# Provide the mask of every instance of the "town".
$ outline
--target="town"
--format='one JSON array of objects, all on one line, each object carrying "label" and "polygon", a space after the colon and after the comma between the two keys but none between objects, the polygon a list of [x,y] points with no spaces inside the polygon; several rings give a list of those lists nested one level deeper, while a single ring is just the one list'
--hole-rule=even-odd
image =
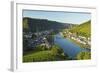
[{"label": "town", "polygon": [[74,41],[75,42],[77,42],[77,44],[82,44],[82,46],[86,46],[81,48],[85,48],[89,49],[91,45],[91,38],[89,37],[87,38],[83,36],[81,36],[79,35],[78,37],[77,33],[71,33],[71,32],[67,30],[61,33],[60,34],[66,38],[68,38]]},{"label": "town", "polygon": [[[23,32],[23,37],[25,41],[26,39],[27,43],[28,44],[26,44],[28,48],[29,50],[29,48],[34,49],[36,49],[34,48],[38,45],[43,45],[47,47],[48,48],[52,47],[51,46],[52,40],[50,41],[48,41],[47,37],[49,36],[51,32],[54,32],[51,30],[47,31],[43,31],[34,33],[30,32]],[[23,49],[28,49],[26,48],[25,48]],[[50,37],[49,38],[50,40]]]}]

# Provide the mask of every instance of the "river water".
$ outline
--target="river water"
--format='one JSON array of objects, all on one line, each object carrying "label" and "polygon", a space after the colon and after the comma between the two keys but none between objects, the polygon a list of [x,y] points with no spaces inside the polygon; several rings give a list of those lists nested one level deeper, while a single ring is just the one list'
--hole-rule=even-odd
[{"label": "river water", "polygon": [[59,47],[63,49],[64,53],[66,54],[71,58],[75,58],[78,53],[84,51],[91,51],[86,49],[81,48],[77,45],[68,39],[67,38],[63,38],[60,34],[58,34],[54,36],[54,43],[59,46]]}]

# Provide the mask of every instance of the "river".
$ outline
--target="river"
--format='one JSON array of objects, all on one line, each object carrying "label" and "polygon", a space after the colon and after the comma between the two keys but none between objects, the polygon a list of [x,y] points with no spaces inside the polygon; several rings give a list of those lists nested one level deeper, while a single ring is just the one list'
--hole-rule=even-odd
[{"label": "river", "polygon": [[89,51],[91,50],[81,48],[77,45],[68,39],[67,38],[63,38],[60,34],[56,34],[54,37],[54,43],[59,46],[59,47],[63,49],[64,53],[66,54],[71,58],[75,58],[78,53],[84,51]]}]

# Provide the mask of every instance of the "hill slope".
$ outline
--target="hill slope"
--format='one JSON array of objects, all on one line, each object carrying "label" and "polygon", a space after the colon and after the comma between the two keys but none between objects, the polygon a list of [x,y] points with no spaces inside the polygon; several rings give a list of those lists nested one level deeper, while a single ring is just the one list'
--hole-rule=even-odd
[{"label": "hill slope", "polygon": [[83,23],[79,25],[72,28],[73,29],[68,30],[73,33],[77,33],[77,34],[82,36],[89,37],[91,36],[91,20],[88,21]]},{"label": "hill slope", "polygon": [[61,29],[68,28],[70,24],[65,23],[67,24],[64,23],[56,22],[57,21],[52,21],[45,19],[38,19],[25,17],[23,19],[23,31],[27,31],[36,32],[37,28],[39,31],[49,30],[54,29],[52,30]]}]

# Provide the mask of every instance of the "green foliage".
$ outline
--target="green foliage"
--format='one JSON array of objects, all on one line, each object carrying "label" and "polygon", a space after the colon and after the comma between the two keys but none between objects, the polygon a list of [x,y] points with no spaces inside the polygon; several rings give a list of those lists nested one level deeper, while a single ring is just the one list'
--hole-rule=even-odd
[{"label": "green foliage", "polygon": [[23,56],[23,62],[33,62],[46,61],[53,61],[62,60],[66,60],[67,58],[68,57],[64,55],[63,50],[59,50],[61,49],[57,46],[55,45],[50,48],[51,49],[46,50],[46,47],[42,46],[37,46],[35,52],[27,54]]},{"label": "green foliage", "polygon": [[[45,19],[38,19],[34,18],[24,17],[23,20],[23,30],[25,31],[36,32],[38,30],[39,31],[52,30],[52,29],[55,30],[56,33],[58,29],[61,29],[66,28],[68,28],[66,27],[70,25],[64,25],[64,23],[56,22],[57,21],[52,21]],[[56,29],[57,29],[57,30],[56,31]]]},{"label": "green foliage", "polygon": [[36,47],[34,51],[42,51],[50,49],[48,48],[44,45],[40,45],[36,46]]},{"label": "green foliage", "polygon": [[77,56],[76,58],[79,60],[82,60],[91,59],[91,52],[80,52]]},{"label": "green foliage", "polygon": [[86,37],[90,37],[91,35],[91,21],[87,21],[87,22],[81,24],[77,26],[76,26],[69,30],[70,32],[75,33],[78,35],[85,36]]},{"label": "green foliage", "polygon": [[23,61],[26,62],[32,62],[43,61],[54,60],[55,56],[52,55],[51,51],[42,51],[34,53],[24,56],[23,58]]},{"label": "green foliage", "polygon": [[62,54],[63,52],[63,50],[56,45],[52,46],[52,47],[51,51],[55,54]]},{"label": "green foliage", "polygon": [[[28,40],[24,39],[23,42],[23,52],[26,51],[28,51],[32,49],[28,47]],[[23,36],[23,38],[24,38],[24,37]]]},{"label": "green foliage", "polygon": [[52,45],[54,44],[54,36],[55,35],[51,34],[47,36],[46,37],[48,42]]},{"label": "green foliage", "polygon": [[23,19],[23,31],[27,32],[29,29],[28,20],[27,19]]},{"label": "green foliage", "polygon": [[32,34],[32,39],[36,38],[37,36],[34,34]]}]

